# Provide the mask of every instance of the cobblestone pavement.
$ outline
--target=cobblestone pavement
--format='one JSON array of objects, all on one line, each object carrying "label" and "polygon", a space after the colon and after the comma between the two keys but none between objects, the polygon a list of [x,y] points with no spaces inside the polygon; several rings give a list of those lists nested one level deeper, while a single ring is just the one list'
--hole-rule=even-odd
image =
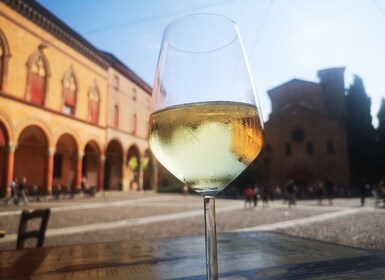
[{"label": "cobblestone pavement", "polygon": [[[184,196],[176,194],[157,194],[153,192],[135,193],[110,192],[99,194],[95,197],[62,198],[58,200],[31,201],[29,206],[0,203],[0,229],[6,230],[6,237],[0,240],[0,250],[14,248],[21,209],[50,207],[52,211],[47,233],[45,246],[64,244],[103,242],[132,239],[145,239],[149,238],[204,234],[203,207],[202,197],[192,195]],[[319,206],[315,200],[299,201],[296,206],[290,209],[281,201],[270,202],[269,207],[245,208],[243,200],[216,199],[217,232],[267,230],[281,232],[287,234],[351,246],[385,251],[385,209],[375,209],[373,199],[367,199],[365,207],[359,207],[359,199],[335,199],[330,207],[326,200]]]}]

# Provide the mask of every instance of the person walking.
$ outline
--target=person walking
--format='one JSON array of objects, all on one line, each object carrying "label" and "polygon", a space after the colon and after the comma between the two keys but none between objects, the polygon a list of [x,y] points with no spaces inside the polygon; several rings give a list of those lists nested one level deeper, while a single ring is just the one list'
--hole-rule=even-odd
[{"label": "person walking", "polygon": [[287,196],[288,202],[288,207],[290,208],[295,205],[296,205],[296,188],[297,188],[294,182],[294,180],[290,179],[286,187]]},{"label": "person walking", "polygon": [[361,207],[365,206],[365,202],[367,194],[368,185],[365,177],[363,175],[360,180],[358,185],[360,196],[360,203]]},{"label": "person walking", "polygon": [[4,200],[4,203],[7,204],[12,198],[14,203],[14,204],[18,204],[17,187],[17,178],[14,178],[10,185],[11,193],[11,195]]},{"label": "person walking", "polygon": [[26,177],[23,177],[21,181],[21,182],[18,187],[19,191],[19,199],[23,200],[23,201],[25,205],[29,205],[29,202],[26,196],[26,184],[27,180]]},{"label": "person walking", "polygon": [[245,201],[244,206],[246,208],[248,204],[249,208],[253,207],[252,206],[252,201],[254,193],[254,192],[250,185],[249,187],[247,187],[244,193],[245,197]]},{"label": "person walking", "polygon": [[333,181],[329,178],[325,180],[325,186],[326,194],[329,204],[329,205],[333,205],[334,189]]},{"label": "person walking", "polygon": [[318,180],[317,184],[316,182],[316,187],[315,194],[317,198],[318,205],[320,206],[322,205],[322,201],[324,194],[324,182],[322,180]]},{"label": "person walking", "polygon": [[260,190],[258,186],[259,185],[255,185],[253,192],[253,199],[254,207],[255,209],[258,205],[258,201],[260,197]]}]

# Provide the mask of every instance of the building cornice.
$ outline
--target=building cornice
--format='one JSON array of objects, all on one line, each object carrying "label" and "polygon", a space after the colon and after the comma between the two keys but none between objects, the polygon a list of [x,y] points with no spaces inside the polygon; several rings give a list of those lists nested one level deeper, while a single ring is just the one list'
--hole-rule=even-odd
[{"label": "building cornice", "polygon": [[35,1],[31,0],[0,0],[0,1],[34,23],[54,36],[58,39],[77,51],[104,69],[108,69],[109,65],[97,49],[80,35],[68,26],[49,11]]},{"label": "building cornice", "polygon": [[107,61],[109,62],[110,66],[130,80],[132,81],[143,89],[147,94],[152,95],[152,88],[143,80],[135,73],[128,67],[116,57],[112,54],[104,51],[101,51]]},{"label": "building cornice", "polygon": [[0,92],[0,98],[4,98],[15,101],[22,104],[27,106],[36,108],[44,111],[50,113],[70,119],[86,124],[90,126],[95,127],[102,129],[106,129],[106,126],[101,125],[92,123],[90,122],[77,117],[62,113],[62,112],[52,109],[43,105],[35,104],[18,97],[12,95],[8,93],[1,91]]}]

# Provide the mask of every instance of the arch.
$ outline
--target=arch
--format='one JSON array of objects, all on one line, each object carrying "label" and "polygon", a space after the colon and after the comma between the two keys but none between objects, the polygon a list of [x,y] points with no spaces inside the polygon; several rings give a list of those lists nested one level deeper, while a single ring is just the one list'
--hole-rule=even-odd
[{"label": "arch", "polygon": [[314,183],[316,179],[316,175],[314,169],[314,165],[313,167],[310,163],[303,161],[296,161],[295,163],[291,165],[288,169],[286,181],[293,179],[296,183],[299,189],[300,194],[301,193],[305,193],[309,185]]},{"label": "arch", "polygon": [[97,151],[100,156],[104,156],[104,151],[102,145],[97,141],[98,137],[94,135],[84,141],[84,146],[81,147],[80,150],[84,151],[86,147],[89,143],[92,143],[92,145]]},{"label": "arch", "polygon": [[81,145],[77,134],[73,129],[65,127],[66,128],[61,128],[55,132],[53,142],[53,146],[57,146],[57,143],[62,136],[63,134],[67,134],[71,136],[75,142],[76,146],[76,150],[78,150],[79,152]]},{"label": "arch", "polygon": [[71,65],[69,69],[64,73],[62,81],[62,111],[66,114],[74,116],[76,113],[77,96],[78,90],[78,80],[74,72],[72,65]]},{"label": "arch", "polygon": [[1,111],[0,112],[0,123],[2,123],[3,127],[3,128],[6,132],[8,136],[8,139],[10,143],[15,143],[15,138],[14,134],[15,128],[11,120],[5,112]]},{"label": "arch", "polygon": [[10,52],[9,45],[5,36],[5,35],[0,28],[0,91],[4,91],[7,79],[8,60],[11,56]]},{"label": "arch", "polygon": [[52,143],[53,143],[51,131],[47,122],[41,118],[37,117],[32,117],[22,123],[17,125],[17,129],[15,135],[15,139],[18,139],[25,128],[32,126],[35,126],[42,130],[47,139],[47,143],[48,147],[53,147]]},{"label": "arch", "polygon": [[123,184],[123,148],[121,143],[118,140],[114,139],[108,143],[106,150],[105,158],[106,158],[105,162],[104,173],[104,188],[108,190],[122,190]]},{"label": "arch", "polygon": [[27,65],[27,81],[26,100],[30,101],[35,104],[44,105],[46,97],[48,85],[48,79],[50,76],[50,70],[47,58],[45,56],[42,51],[43,46],[39,46],[39,50],[32,54],[28,60]]},{"label": "arch", "polygon": [[53,185],[69,186],[74,185],[76,173],[77,164],[78,156],[78,146],[76,141],[72,134],[64,133],[58,139],[56,143],[55,150],[53,166]]},{"label": "arch", "polygon": [[28,181],[28,185],[36,185],[41,190],[46,189],[46,175],[47,169],[46,171],[48,156],[47,158],[49,144],[49,140],[45,131],[40,127],[36,125],[31,125],[23,128],[23,129],[18,136],[17,141],[17,147],[15,152],[14,175],[19,178],[26,177]]}]

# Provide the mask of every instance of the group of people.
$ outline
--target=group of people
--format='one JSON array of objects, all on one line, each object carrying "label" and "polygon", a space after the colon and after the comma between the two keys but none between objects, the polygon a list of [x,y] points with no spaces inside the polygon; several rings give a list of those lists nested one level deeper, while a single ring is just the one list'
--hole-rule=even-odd
[{"label": "group of people", "polygon": [[[271,188],[263,186],[249,186],[244,190],[245,201],[244,206],[247,207],[252,208],[252,206],[257,207],[258,201],[262,201],[262,207],[268,207],[268,201],[271,200],[283,198],[284,203],[287,203],[290,208],[294,206],[298,197],[303,198],[317,199],[318,205],[323,205],[323,200],[327,200],[329,205],[333,205],[333,200],[336,195],[340,195],[333,182],[333,178],[327,178],[318,180],[313,184],[310,185],[306,188],[297,185],[293,179],[290,179],[282,189],[279,187]],[[358,186],[358,192],[360,199],[361,206],[365,206],[365,198],[371,196],[375,199],[375,206],[385,208],[385,175],[378,183],[370,185],[363,177]]]},{"label": "group of people", "polygon": [[367,183],[366,179],[363,177],[360,182],[359,187],[360,194],[361,200],[361,206],[365,206],[365,199],[368,195],[372,195],[374,197],[375,201],[375,206],[385,208],[385,175],[380,181],[372,186],[371,185]]},{"label": "group of people", "polygon": [[[245,209],[248,205],[250,209],[253,205],[255,209],[258,205],[258,201],[262,201],[262,207],[268,207],[268,201],[271,200],[283,198],[290,208],[296,205],[297,200],[300,189],[292,178],[286,184],[282,190],[278,185],[275,189],[271,189],[265,186],[258,186],[258,185],[253,188],[252,186],[247,187],[244,192],[245,198]],[[315,194],[319,205],[322,205],[322,199],[327,198],[329,205],[333,205],[334,189],[334,185],[332,179],[328,178],[324,180],[318,180],[311,192]]]},{"label": "group of people", "polygon": [[385,176],[384,178],[379,181],[379,182],[374,188],[372,192],[372,193],[376,200],[375,202],[377,207],[380,207],[385,208]]},{"label": "group of people", "polygon": [[30,204],[29,203],[26,194],[27,190],[26,186],[27,180],[24,176],[19,183],[17,178],[16,178],[11,182],[10,186],[10,190],[11,190],[10,194],[11,195],[6,198],[5,197],[4,203],[8,204],[9,200],[13,200],[14,204],[19,204],[20,201],[24,201],[22,202],[26,205]]},{"label": "group of people", "polygon": [[318,203],[318,205],[322,205],[322,202],[324,198],[327,198],[329,205],[333,205],[333,201],[334,195],[335,194],[333,181],[329,178],[328,179],[322,180],[318,180],[315,185],[315,195],[317,199]]},{"label": "group of people", "polygon": [[253,208],[251,207],[256,208],[258,205],[258,201],[262,201],[262,207],[268,207],[269,195],[269,190],[268,188],[264,186],[260,186],[256,185],[253,189],[252,186],[247,187],[245,191],[245,209],[246,207]]}]

